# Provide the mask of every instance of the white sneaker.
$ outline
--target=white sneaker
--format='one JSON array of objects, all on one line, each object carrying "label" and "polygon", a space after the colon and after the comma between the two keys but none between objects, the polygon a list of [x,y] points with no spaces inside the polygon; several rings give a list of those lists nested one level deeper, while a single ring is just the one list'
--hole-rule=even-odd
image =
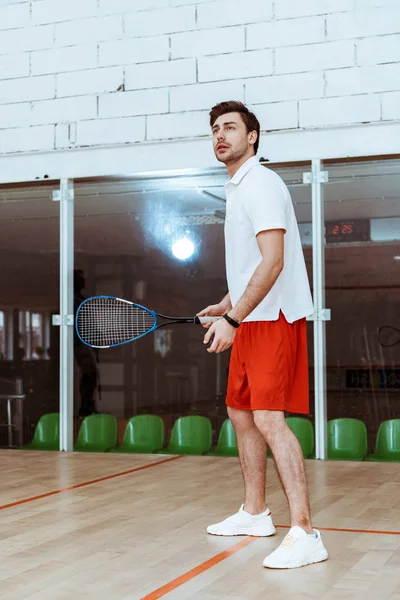
[{"label": "white sneaker", "polygon": [[231,516],[219,523],[211,525],[207,528],[207,532],[212,535],[229,536],[246,535],[258,537],[271,536],[275,534],[276,530],[273,524],[271,514],[268,508],[262,513],[258,515],[252,515],[244,510],[244,505],[242,505],[237,513]]},{"label": "white sneaker", "polygon": [[264,567],[274,569],[283,569],[296,568],[327,560],[328,553],[323,544],[320,532],[314,529],[314,535],[307,534],[305,530],[298,526],[294,526],[290,530],[279,547],[271,554],[266,557],[263,563]]}]

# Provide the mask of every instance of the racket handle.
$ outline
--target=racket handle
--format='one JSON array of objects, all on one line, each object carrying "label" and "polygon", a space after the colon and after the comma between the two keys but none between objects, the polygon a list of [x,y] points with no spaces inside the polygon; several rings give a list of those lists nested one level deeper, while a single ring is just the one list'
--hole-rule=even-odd
[{"label": "racket handle", "polygon": [[210,316],[198,317],[194,318],[197,320],[195,322],[198,324],[205,325],[203,324],[213,323],[218,320],[222,318],[222,314],[221,316]]}]

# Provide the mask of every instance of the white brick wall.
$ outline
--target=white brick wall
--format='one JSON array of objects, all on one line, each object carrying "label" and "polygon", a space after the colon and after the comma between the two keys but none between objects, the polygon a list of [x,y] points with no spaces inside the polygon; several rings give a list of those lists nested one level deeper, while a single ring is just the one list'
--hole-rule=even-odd
[{"label": "white brick wall", "polygon": [[113,41],[99,44],[99,66],[122,65],[126,65],[136,63],[141,63],[168,60],[169,56],[169,40],[168,36],[161,36],[157,37],[152,37]]},{"label": "white brick wall", "polygon": [[217,25],[220,27],[253,23],[257,23],[271,19],[273,12],[273,0],[218,0],[211,5],[204,3],[198,5],[197,14],[197,24],[199,28],[213,28]]},{"label": "white brick wall", "polygon": [[237,99],[245,102],[256,111],[264,131],[339,126],[358,123],[400,120],[400,0],[70,0],[0,0],[0,152],[37,151],[78,146],[113,144],[203,136],[209,135],[208,112],[212,105],[224,99]]},{"label": "white brick wall", "polygon": [[24,27],[29,25],[30,17],[30,5],[26,3],[21,4],[17,4],[9,6],[0,6],[0,30],[4,30],[16,28]]},{"label": "white brick wall", "polygon": [[135,117],[131,118],[111,119],[80,121],[77,128],[77,145],[97,145],[122,143],[143,141],[145,137],[146,122],[144,117]]},{"label": "white brick wall", "polygon": [[212,56],[202,58],[198,60],[198,82],[217,81],[272,74],[273,68],[273,58],[272,51],[268,50],[253,51]]},{"label": "white brick wall", "polygon": [[125,20],[125,29],[128,36],[131,37],[152,36],[166,33],[181,32],[195,28],[195,7],[178,7],[151,11],[144,11],[126,15]]},{"label": "white brick wall", "polygon": [[50,76],[29,77],[25,77],[17,80],[13,79],[0,81],[0,104],[23,102],[27,102],[35,100],[49,99],[55,97],[55,76],[49,75]]},{"label": "white brick wall", "polygon": [[177,85],[188,83],[194,83],[196,80],[196,64],[195,59],[189,58],[173,61],[169,61],[135,65],[126,69],[126,85],[127,89],[139,89]]},{"label": "white brick wall", "polygon": [[189,112],[152,116],[148,117],[147,128],[147,138],[150,140],[182,138],[188,138],[198,136],[209,135],[209,123],[208,112]]},{"label": "white brick wall", "polygon": [[46,25],[44,26],[34,27],[27,30],[23,28],[16,29],[12,29],[5,31],[1,31],[0,36],[0,54],[2,55],[10,53],[11,49],[13,53],[26,52],[33,50],[39,50],[53,47],[54,35],[54,27],[51,25]]},{"label": "white brick wall", "polygon": [[299,107],[299,123],[300,127],[312,127],[328,125],[338,125],[350,123],[360,123],[380,120],[381,107],[380,98],[374,95],[361,95],[344,98],[340,98],[316,100],[309,100],[301,101]]},{"label": "white brick wall", "polygon": [[104,118],[111,117],[125,117],[133,115],[131,114],[139,115],[167,113],[169,101],[168,98],[168,89],[151,89],[122,93],[107,94],[100,96],[99,103],[99,116]]},{"label": "white brick wall", "polygon": [[34,75],[65,72],[89,69],[97,67],[97,48],[95,44],[90,45],[74,46],[64,48],[32,52],[31,56],[32,74]]},{"label": "white brick wall", "polygon": [[275,53],[275,69],[277,74],[306,72],[310,71],[335,69],[348,66],[355,65],[355,51],[353,42],[343,41],[345,42],[338,42],[283,48],[278,48]]},{"label": "white brick wall", "polygon": [[68,46],[82,44],[86,44],[90,42],[98,42],[108,40],[113,40],[121,38],[123,34],[123,21],[122,16],[109,16],[75,20],[56,24],[55,29],[55,46]]},{"label": "white brick wall", "polygon": [[198,57],[216,54],[229,53],[241,51],[245,50],[245,27],[228,27],[226,28],[214,29],[197,31],[175,34],[171,36],[171,56],[173,59],[187,57]]},{"label": "white brick wall", "polygon": [[[220,82],[215,82],[211,83],[199,84],[172,87],[170,93],[171,112],[181,112],[195,110],[208,110],[214,105],[218,103],[221,99],[221,87]],[[223,88],[224,98],[235,99],[240,101],[244,101],[244,86],[241,81],[234,80],[225,82]]]},{"label": "white brick wall", "polygon": [[400,92],[395,92],[382,95],[382,116],[384,120],[400,120]]},{"label": "white brick wall", "polygon": [[109,68],[103,68],[67,73],[58,74],[56,77],[57,85],[57,97],[79,96],[83,95],[110,92],[115,92],[123,83],[123,71],[122,67],[113,67]]}]

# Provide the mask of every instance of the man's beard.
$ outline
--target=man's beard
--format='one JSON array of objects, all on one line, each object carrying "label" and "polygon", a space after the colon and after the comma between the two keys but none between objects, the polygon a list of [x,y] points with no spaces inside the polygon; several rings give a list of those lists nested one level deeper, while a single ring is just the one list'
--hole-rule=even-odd
[{"label": "man's beard", "polygon": [[218,161],[223,163],[226,165],[232,162],[235,162],[241,159],[246,153],[248,149],[247,145],[242,147],[235,149],[237,150],[232,150],[232,148],[229,148],[229,151],[226,152],[222,155],[218,156],[217,152],[215,154]]}]

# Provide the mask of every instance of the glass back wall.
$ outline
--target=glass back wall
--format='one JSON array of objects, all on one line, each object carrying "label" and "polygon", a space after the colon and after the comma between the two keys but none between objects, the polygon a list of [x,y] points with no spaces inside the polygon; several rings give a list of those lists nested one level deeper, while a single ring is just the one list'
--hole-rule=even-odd
[{"label": "glass back wall", "polygon": [[[196,175],[145,179],[130,178],[105,180],[75,181],[75,233],[76,305],[85,297],[98,294],[108,294],[132,300],[163,314],[193,316],[209,304],[219,302],[226,293],[224,242],[225,195],[224,184],[227,178],[224,169]],[[75,416],[87,414],[95,410],[112,413],[123,421],[137,414],[150,413],[162,415],[168,427],[177,417],[192,414],[200,414],[211,417],[215,431],[226,417],[225,396],[230,352],[217,355],[208,354],[202,342],[205,331],[199,326],[177,325],[164,328],[133,343],[116,348],[94,352],[75,345]],[[296,169],[278,169],[279,173],[289,185],[298,218],[303,222],[303,235],[308,265],[311,270],[311,188],[302,184],[302,172],[311,168],[307,166]]]},{"label": "glass back wall", "polygon": [[[52,200],[52,190],[59,187],[58,183],[51,185],[0,187],[0,288],[0,446],[17,446],[31,440],[35,426],[41,415],[58,411],[59,328],[51,326],[52,314],[59,313],[59,204]],[[26,397],[21,400],[14,397],[22,394]]]},{"label": "glass back wall", "polygon": [[[326,306],[332,310],[332,320],[327,325],[327,360],[328,418],[348,417],[360,419],[367,424],[370,452],[374,447],[377,429],[382,421],[400,417],[400,344],[394,328],[400,328],[400,160],[362,163],[326,164],[324,168],[329,171],[329,183],[325,185],[326,265]],[[381,326],[390,327],[379,335]],[[392,340],[393,346],[386,347]]]}]

